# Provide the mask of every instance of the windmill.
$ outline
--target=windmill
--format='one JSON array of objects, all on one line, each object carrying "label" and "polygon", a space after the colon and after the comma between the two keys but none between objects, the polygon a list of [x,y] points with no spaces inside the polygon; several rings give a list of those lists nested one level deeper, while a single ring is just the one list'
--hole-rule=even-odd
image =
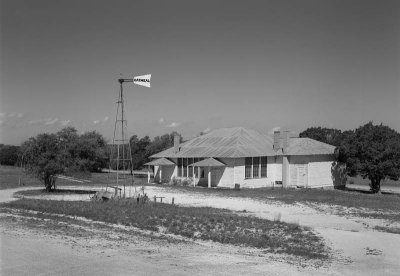
[{"label": "windmill", "polygon": [[[137,76],[132,79],[126,79],[122,78],[118,79],[120,86],[119,94],[117,104],[117,109],[114,130],[113,140],[110,157],[110,172],[114,165],[116,165],[116,181],[115,194],[116,196],[119,188],[121,197],[121,190],[118,186],[123,185],[123,197],[126,197],[126,187],[129,178],[131,184],[133,187],[133,163],[130,143],[129,138],[127,140],[127,121],[124,108],[124,97],[123,93],[124,83],[133,83],[141,86],[150,87],[151,74],[146,75]],[[115,156],[115,150],[116,152],[116,159]],[[129,191],[129,197],[130,195],[130,189]]]}]

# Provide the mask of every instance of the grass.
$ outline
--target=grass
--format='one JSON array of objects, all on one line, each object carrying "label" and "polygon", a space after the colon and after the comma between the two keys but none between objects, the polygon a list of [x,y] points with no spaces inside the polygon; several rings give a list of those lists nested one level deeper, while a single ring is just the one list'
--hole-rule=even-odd
[{"label": "grass", "polygon": [[[21,187],[28,186],[35,186],[44,187],[43,183],[32,175],[25,173],[21,168],[12,166],[0,166],[0,189],[8,189]],[[56,184],[57,187],[68,186],[91,186],[104,187],[108,185],[116,185],[116,179],[115,174],[101,173],[93,173],[88,175],[80,177],[92,182],[85,183],[74,182],[62,179],[57,179]],[[141,178],[135,177],[133,182],[137,185],[143,185],[147,183],[147,177]],[[127,182],[130,183],[130,180]]]},{"label": "grass", "polygon": [[374,229],[378,230],[378,231],[391,233],[396,234],[400,234],[400,228],[393,227],[379,226],[375,226]]},{"label": "grass", "polygon": [[44,189],[38,189],[34,190],[31,190],[19,191],[15,193],[15,195],[30,196],[39,196],[52,194],[53,195],[62,195],[81,194],[88,194],[88,195],[97,193],[95,192],[97,191],[89,190],[69,189],[60,189],[52,190],[50,193],[48,192]]},{"label": "grass", "polygon": [[[348,177],[347,180],[347,185],[351,187],[351,185],[360,185],[364,186],[369,187],[370,181],[369,179],[364,179],[360,176],[355,176],[357,177]],[[396,181],[388,179],[386,179],[381,183],[381,187],[385,188],[386,187],[399,187],[400,185],[400,180]]]},{"label": "grass", "polygon": [[400,212],[400,195],[376,194],[368,194],[351,191],[341,190],[300,189],[265,188],[249,189],[242,189],[238,191],[229,189],[206,189],[191,187],[171,187],[171,189],[177,189],[193,193],[200,193],[208,195],[231,197],[247,197],[260,200],[274,200],[289,204],[298,203],[303,203],[307,202],[324,204],[337,205],[345,207],[363,208],[367,208],[376,210],[380,210]]},{"label": "grass", "polygon": [[20,187],[25,186],[44,186],[40,181],[33,177],[22,172],[21,168],[10,166],[5,166],[1,165],[0,168],[0,190],[3,189],[7,189]]},{"label": "grass", "polygon": [[212,241],[229,244],[250,246],[263,249],[272,253],[283,253],[313,259],[328,259],[328,251],[321,238],[313,233],[310,229],[294,224],[265,220],[252,217],[238,215],[226,210],[211,208],[180,207],[161,203],[154,203],[143,205],[136,205],[135,201],[125,200],[102,202],[89,202],[75,201],[69,202],[26,199],[22,199],[1,205],[5,207],[21,209],[83,217],[92,220],[137,227],[137,228],[159,232],[163,232],[181,235],[185,237]]}]

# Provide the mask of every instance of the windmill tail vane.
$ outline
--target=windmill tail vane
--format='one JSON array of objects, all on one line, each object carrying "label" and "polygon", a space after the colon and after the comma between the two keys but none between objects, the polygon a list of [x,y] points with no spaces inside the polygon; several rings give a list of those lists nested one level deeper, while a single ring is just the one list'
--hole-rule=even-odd
[{"label": "windmill tail vane", "polygon": [[134,77],[133,82],[138,85],[147,87],[151,87],[150,80],[151,82],[151,74],[147,74],[147,75],[138,76]]}]

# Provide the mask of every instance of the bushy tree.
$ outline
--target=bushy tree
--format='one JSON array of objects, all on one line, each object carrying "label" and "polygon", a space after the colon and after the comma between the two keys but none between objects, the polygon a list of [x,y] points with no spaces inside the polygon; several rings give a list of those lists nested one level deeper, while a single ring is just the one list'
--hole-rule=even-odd
[{"label": "bushy tree", "polygon": [[314,127],[310,127],[304,131],[299,134],[299,137],[306,137],[322,142],[336,146],[340,145],[341,134],[341,130],[330,128]]},{"label": "bushy tree", "polygon": [[[169,134],[165,134],[161,136],[157,136],[153,139],[152,143],[148,146],[147,151],[147,156],[150,156],[157,153],[169,148],[173,146],[174,142],[174,136],[176,135],[180,136],[180,134],[174,131],[175,132],[173,132]],[[182,142],[182,136],[179,141]]]},{"label": "bushy tree", "polygon": [[33,173],[40,179],[44,182],[45,187],[47,191],[51,191],[55,184],[55,176],[64,172],[64,167],[61,161],[60,148],[59,140],[56,134],[38,134],[35,138],[31,138],[20,146],[23,153],[22,161],[23,159],[24,166],[27,170]]},{"label": "bushy tree", "polygon": [[87,170],[91,172],[99,172],[103,168],[107,167],[107,159],[106,142],[103,136],[95,131],[90,131],[92,132],[87,132],[83,134],[79,137],[78,144],[78,154],[80,162],[81,170]]},{"label": "bushy tree", "polygon": [[3,165],[8,165],[13,166],[17,164],[19,152],[19,146],[7,145],[0,144],[0,164]]},{"label": "bushy tree", "polygon": [[370,182],[371,191],[375,193],[380,192],[381,181],[387,178],[394,180],[398,180],[400,176],[400,134],[394,130],[382,124],[378,125],[374,125],[370,122],[358,128],[353,132],[350,131],[343,133],[339,147],[337,149],[338,160],[346,163],[347,172],[351,177],[359,174],[364,178],[368,178]]},{"label": "bushy tree", "polygon": [[105,140],[101,135],[94,131],[79,135],[74,127],[67,127],[55,134],[40,134],[29,139],[21,145],[21,159],[25,168],[34,174],[43,181],[47,191],[51,191],[55,186],[55,182],[57,174],[67,174],[71,175],[76,173],[97,171],[106,166],[107,157],[105,148],[106,144]]}]

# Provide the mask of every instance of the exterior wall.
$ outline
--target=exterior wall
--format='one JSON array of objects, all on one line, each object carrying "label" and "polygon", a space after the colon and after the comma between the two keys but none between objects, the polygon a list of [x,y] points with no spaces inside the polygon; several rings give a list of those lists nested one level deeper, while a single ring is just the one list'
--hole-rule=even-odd
[{"label": "exterior wall", "polygon": [[309,175],[308,177],[309,187],[316,187],[333,186],[332,168],[332,164],[334,160],[334,156],[324,155],[317,155],[311,157],[311,161],[309,164]]},{"label": "exterior wall", "polygon": [[215,174],[215,170],[219,170],[220,172],[219,173],[221,176],[218,183],[217,187],[223,187],[234,188],[234,177],[235,167],[234,169],[235,159],[233,158],[222,158],[218,159],[223,163],[226,164],[226,167],[216,168],[211,172]]},{"label": "exterior wall", "polygon": [[[219,160],[224,163],[227,167],[219,167],[211,168],[212,180],[212,187],[219,187],[234,188],[235,184],[240,184],[241,187],[246,188],[270,187],[274,185],[276,181],[282,181],[282,164],[283,160],[282,156],[272,156],[267,158],[267,177],[245,179],[245,158],[220,158]],[[289,173],[289,182],[288,186],[320,187],[327,186],[333,186],[333,182],[331,168],[335,157],[327,155],[309,155],[305,156],[289,156]],[[162,182],[168,182],[174,177],[180,179],[184,179],[187,177],[177,177],[177,166],[163,166],[162,173]],[[202,168],[204,171],[204,178],[196,179],[195,185],[199,185],[207,186],[208,182],[208,168]],[[154,169],[155,181],[160,182],[160,175],[159,167],[155,165]],[[177,159],[170,159],[174,162],[177,163]]]},{"label": "exterior wall", "polygon": [[235,158],[234,177],[234,183],[235,183],[240,184],[241,187],[246,188],[251,188],[270,187],[273,185],[277,176],[279,177],[279,172],[276,171],[281,169],[281,165],[277,164],[274,157],[267,157],[267,177],[259,178],[255,178],[245,179],[245,158]]},{"label": "exterior wall", "polygon": [[325,155],[309,155],[305,156],[289,156],[289,172],[290,178],[289,186],[310,187],[310,188],[314,187],[333,186],[333,182],[331,169],[334,158],[333,156]]}]

